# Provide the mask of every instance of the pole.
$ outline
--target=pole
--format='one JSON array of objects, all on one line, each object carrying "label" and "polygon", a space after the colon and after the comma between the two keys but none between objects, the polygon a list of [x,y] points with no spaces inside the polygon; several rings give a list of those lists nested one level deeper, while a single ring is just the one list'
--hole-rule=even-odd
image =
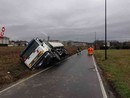
[{"label": "pole", "polygon": [[50,36],[49,35],[47,40],[49,41],[50,40]]},{"label": "pole", "polygon": [[95,33],[95,51],[96,49],[96,31]]},{"label": "pole", "polygon": [[105,0],[105,61],[107,58],[107,0]]}]

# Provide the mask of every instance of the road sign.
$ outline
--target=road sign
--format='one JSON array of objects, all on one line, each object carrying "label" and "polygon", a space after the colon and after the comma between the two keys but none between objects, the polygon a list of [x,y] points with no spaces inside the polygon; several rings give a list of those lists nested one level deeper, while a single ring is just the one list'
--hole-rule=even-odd
[{"label": "road sign", "polygon": [[2,27],[2,32],[5,32],[5,27]]},{"label": "road sign", "polygon": [[0,34],[0,38],[3,38],[5,30],[5,26],[4,28],[3,26]]}]

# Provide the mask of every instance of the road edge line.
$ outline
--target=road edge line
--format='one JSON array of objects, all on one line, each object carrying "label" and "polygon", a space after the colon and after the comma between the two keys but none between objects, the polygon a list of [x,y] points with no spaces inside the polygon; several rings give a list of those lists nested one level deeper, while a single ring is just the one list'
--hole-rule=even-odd
[{"label": "road edge line", "polygon": [[23,82],[28,80],[41,73],[48,70],[54,66],[52,66],[47,68],[43,70],[41,70],[41,71],[34,74],[24,79],[23,79],[16,83],[0,91],[0,94],[3,93],[3,92],[8,90],[12,88],[13,87],[14,87]]},{"label": "road edge line", "polygon": [[97,68],[97,64],[96,64],[94,56],[92,56],[93,61],[95,68],[95,69],[97,73],[98,78],[100,85],[103,96],[103,98],[108,98],[108,96],[107,96],[105,88],[102,81],[101,77]]}]

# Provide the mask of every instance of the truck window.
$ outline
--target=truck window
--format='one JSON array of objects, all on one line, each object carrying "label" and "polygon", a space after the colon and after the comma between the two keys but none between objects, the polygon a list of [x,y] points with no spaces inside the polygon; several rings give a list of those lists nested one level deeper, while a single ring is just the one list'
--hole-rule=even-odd
[{"label": "truck window", "polygon": [[34,40],[32,40],[27,47],[21,54],[20,56],[23,58],[27,58],[26,59],[30,56],[33,51],[34,53],[34,50],[40,45]]}]

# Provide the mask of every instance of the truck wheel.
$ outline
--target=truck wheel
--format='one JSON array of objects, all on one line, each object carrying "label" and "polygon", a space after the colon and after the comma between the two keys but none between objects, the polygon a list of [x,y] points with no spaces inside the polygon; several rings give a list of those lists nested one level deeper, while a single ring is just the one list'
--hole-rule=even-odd
[{"label": "truck wheel", "polygon": [[55,55],[58,61],[59,60],[60,62],[61,58],[60,57],[56,52]]},{"label": "truck wheel", "polygon": [[42,66],[43,64],[43,59],[38,65],[38,67]]}]

